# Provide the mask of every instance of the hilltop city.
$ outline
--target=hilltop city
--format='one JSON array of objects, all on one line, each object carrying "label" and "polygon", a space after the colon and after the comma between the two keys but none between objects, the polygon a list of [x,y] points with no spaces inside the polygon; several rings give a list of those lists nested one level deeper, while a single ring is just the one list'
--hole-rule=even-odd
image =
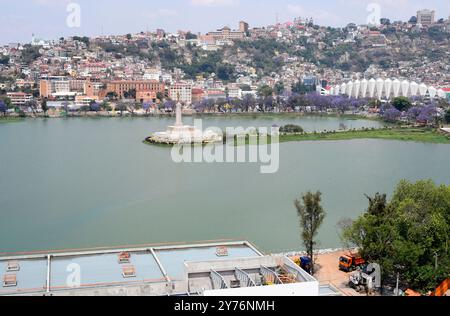
[{"label": "hilltop city", "polygon": [[[350,23],[341,27],[319,26],[313,18],[299,17],[289,21],[261,27],[238,19],[271,12],[269,5],[254,10],[255,5],[234,0],[190,0],[189,9],[196,13],[162,23],[195,23],[239,13],[233,26],[214,25],[209,32],[155,30],[124,34],[89,36],[77,33],[90,24],[89,35],[100,17],[78,26],[69,26],[52,39],[42,39],[42,34],[29,34],[31,42],[0,45],[0,296],[174,296],[172,303],[164,301],[161,306],[178,312],[241,311],[281,311],[289,305],[276,301],[279,296],[333,297],[348,296],[418,296],[441,297],[450,295],[450,254],[448,249],[450,226],[450,14],[429,9],[406,12],[406,22],[370,15],[365,25]],[[5,7],[7,37],[21,37],[26,29],[49,31],[66,2],[35,0],[25,4],[11,1]],[[123,18],[136,16],[133,10],[157,10],[162,1],[131,6],[119,1],[98,7],[81,0],[67,4],[66,13],[73,6],[107,18],[122,17],[115,27],[133,27]],[[394,5],[385,0],[383,10],[410,7],[420,0],[410,0]],[[350,15],[345,6],[332,12],[337,21]],[[195,302],[200,297],[243,297],[238,299]],[[22,8],[36,8],[26,23]],[[381,2],[368,4],[367,11],[373,6],[381,8]],[[192,21],[206,12],[212,16]],[[297,14],[302,11],[303,1],[299,0]],[[7,19],[15,12],[21,19]],[[136,18],[136,23],[155,22]],[[336,9],[343,1],[335,0]]]},{"label": "hilltop city", "polygon": [[450,17],[438,19],[435,11],[421,10],[407,22],[381,19],[379,25],[358,25],[351,23],[342,28],[317,26],[312,19],[298,18],[293,21],[265,27],[251,27],[244,21],[239,22],[237,30],[227,27],[204,34],[183,31],[168,33],[161,29],[151,32],[90,38],[77,36],[50,41],[38,39],[34,34],[30,44],[8,44],[0,48],[0,72],[1,110],[5,115],[30,116],[44,115],[55,116],[93,113],[97,115],[128,114],[155,114],[173,112],[176,100],[184,104],[184,111],[199,112],[280,111],[304,110],[305,100],[293,98],[293,94],[303,95],[314,91],[321,95],[340,94],[338,90],[331,87],[355,80],[376,78],[405,80],[435,87],[440,97],[450,97]]}]

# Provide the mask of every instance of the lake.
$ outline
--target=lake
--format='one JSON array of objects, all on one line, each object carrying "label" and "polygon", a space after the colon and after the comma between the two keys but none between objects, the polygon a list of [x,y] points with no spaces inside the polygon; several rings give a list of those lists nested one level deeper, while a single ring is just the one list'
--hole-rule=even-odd
[{"label": "lake", "polygon": [[[0,124],[0,252],[12,252],[171,242],[195,241],[233,238],[249,240],[266,252],[279,252],[301,248],[298,220],[293,200],[308,190],[320,190],[323,194],[323,205],[328,214],[319,236],[321,248],[341,247],[336,226],[337,222],[344,217],[355,218],[367,208],[368,203],[363,194],[391,193],[401,179],[415,180],[431,178],[438,183],[450,184],[450,145],[445,145],[377,140],[284,143],[280,147],[280,170],[274,174],[261,174],[259,164],[176,164],[171,159],[169,148],[145,145],[142,140],[152,132],[165,130],[167,125],[173,124],[173,118],[137,118],[109,119],[42,119]],[[204,117],[203,126],[229,127],[233,126],[256,127],[291,124],[302,125],[306,131],[337,130],[343,123],[347,128],[382,127],[382,123],[369,120],[353,120],[330,117],[304,117],[284,115],[271,117]],[[192,124],[192,118],[185,118],[185,123]]]}]

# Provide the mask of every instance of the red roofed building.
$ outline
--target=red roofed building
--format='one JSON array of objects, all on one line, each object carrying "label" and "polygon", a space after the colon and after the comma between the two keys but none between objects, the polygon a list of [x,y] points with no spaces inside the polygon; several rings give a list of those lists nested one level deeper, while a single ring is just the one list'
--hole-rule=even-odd
[{"label": "red roofed building", "polygon": [[202,100],[205,94],[204,90],[202,89],[197,88],[193,88],[192,91],[192,102],[198,102]]},{"label": "red roofed building", "polygon": [[446,93],[448,101],[449,99],[450,101],[450,88],[442,88],[442,90]]}]

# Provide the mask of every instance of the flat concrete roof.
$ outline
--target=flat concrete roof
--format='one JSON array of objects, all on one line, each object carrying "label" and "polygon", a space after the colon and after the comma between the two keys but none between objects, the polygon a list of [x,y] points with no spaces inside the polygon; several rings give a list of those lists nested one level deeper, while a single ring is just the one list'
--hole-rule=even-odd
[{"label": "flat concrete roof", "polygon": [[[264,256],[250,243],[243,241],[238,242],[214,242],[206,243],[163,246],[149,246],[88,250],[65,251],[48,253],[31,253],[11,254],[7,256],[0,257],[0,295],[41,294],[61,291],[102,288],[118,286],[128,286],[148,284],[164,283],[183,280],[186,262],[216,261],[245,258],[259,257]],[[10,287],[3,287],[3,279],[4,275],[16,275],[18,285]],[[125,278],[122,274],[125,266],[134,266],[135,276],[130,278]],[[7,266],[10,261],[18,262],[21,270],[14,272],[7,272]],[[131,255],[129,263],[119,264],[119,254],[123,252],[127,252]],[[226,247],[229,255],[222,257],[217,255],[217,247]],[[75,289],[69,285],[77,279],[72,278],[79,270],[80,284]]]},{"label": "flat concrete roof", "polygon": [[[0,261],[0,272],[1,278],[0,291],[0,295],[15,293],[41,292],[45,292],[46,288],[47,270],[47,260],[43,259],[34,259],[30,260],[19,260],[18,262],[20,266],[20,271],[14,272],[7,272],[7,268],[8,264],[6,261]],[[17,287],[3,287],[3,275],[7,275],[16,274],[17,280]]]},{"label": "flat concrete roof", "polygon": [[[131,282],[152,283],[157,283],[166,281],[153,255],[150,253],[131,253],[130,263],[119,265],[118,258],[118,254],[104,254],[84,256],[56,258],[51,260],[51,265],[50,290],[52,291],[64,289],[63,290],[71,289],[67,285],[68,274],[79,268],[81,279],[80,287],[109,286],[127,284]],[[125,279],[122,275],[122,267],[128,265],[133,265],[137,276],[130,279]]]},{"label": "flat concrete roof", "polygon": [[228,256],[224,257],[218,257],[216,253],[217,247],[208,247],[190,248],[180,249],[156,250],[155,252],[165,269],[168,275],[171,280],[180,280],[183,278],[184,268],[184,262],[200,262],[224,259],[228,260],[233,259],[255,257],[261,256],[255,250],[245,245],[235,245],[233,246],[228,246]]}]

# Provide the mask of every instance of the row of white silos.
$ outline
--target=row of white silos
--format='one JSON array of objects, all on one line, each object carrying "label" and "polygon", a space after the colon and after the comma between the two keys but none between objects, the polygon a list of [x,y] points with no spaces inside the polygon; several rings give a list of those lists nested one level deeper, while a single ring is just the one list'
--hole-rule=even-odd
[{"label": "row of white silos", "polygon": [[373,79],[367,80],[367,79],[352,81],[332,87],[330,93],[332,95],[347,95],[350,97],[359,98],[363,98],[367,97],[381,99],[389,99],[401,96],[409,97],[418,96],[426,97],[427,95],[433,99],[437,97],[444,98],[446,97],[446,93],[441,89],[437,89],[431,86],[428,86],[424,84],[419,84],[405,80],[401,81],[397,79],[392,80],[388,79],[385,80],[380,78],[376,80],[372,78]]}]

